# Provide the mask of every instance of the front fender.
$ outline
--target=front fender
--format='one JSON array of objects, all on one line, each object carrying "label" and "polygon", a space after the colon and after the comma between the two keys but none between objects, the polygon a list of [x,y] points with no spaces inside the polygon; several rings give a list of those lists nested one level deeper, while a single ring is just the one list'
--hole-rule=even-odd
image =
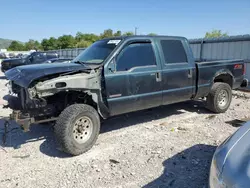
[{"label": "front fender", "polygon": [[103,100],[103,98],[100,90],[95,90],[97,91],[92,91],[88,93],[88,94],[92,96],[93,101],[97,104],[97,108],[98,112],[103,119],[107,119],[110,115],[109,109],[108,108],[105,104]]}]

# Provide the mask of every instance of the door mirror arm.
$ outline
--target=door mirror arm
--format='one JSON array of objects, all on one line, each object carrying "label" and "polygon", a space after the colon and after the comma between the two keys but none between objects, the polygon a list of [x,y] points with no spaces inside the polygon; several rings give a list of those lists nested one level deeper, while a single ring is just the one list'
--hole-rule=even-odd
[{"label": "door mirror arm", "polygon": [[116,72],[116,64],[114,58],[108,66],[108,70],[113,73]]}]

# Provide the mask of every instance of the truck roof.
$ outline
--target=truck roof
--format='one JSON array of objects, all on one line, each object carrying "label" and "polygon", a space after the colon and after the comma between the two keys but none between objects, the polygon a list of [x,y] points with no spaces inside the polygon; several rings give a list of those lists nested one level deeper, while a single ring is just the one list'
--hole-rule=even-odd
[{"label": "truck roof", "polygon": [[178,36],[173,36],[159,35],[155,36],[145,35],[134,35],[130,36],[124,36],[112,37],[101,39],[104,40],[116,40],[131,39],[131,38],[138,39],[146,39],[161,38],[173,39],[182,40],[188,40],[184,37]]}]

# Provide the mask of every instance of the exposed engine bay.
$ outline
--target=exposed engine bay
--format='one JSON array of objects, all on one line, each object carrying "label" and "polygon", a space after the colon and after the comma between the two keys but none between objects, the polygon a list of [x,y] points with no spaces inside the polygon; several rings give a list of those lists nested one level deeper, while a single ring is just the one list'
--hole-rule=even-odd
[{"label": "exposed engine bay", "polygon": [[97,70],[92,69],[92,70],[85,71],[71,72],[52,75],[45,76],[35,80],[26,88],[21,86],[17,84],[12,80],[9,81],[9,86],[10,94],[8,97],[8,107],[12,109],[11,119],[13,119],[17,122],[23,126],[24,130],[28,130],[31,123],[38,123],[52,121],[56,120],[60,113],[68,106],[72,104],[78,103],[82,103],[89,104],[95,107],[102,114],[98,105],[98,101],[102,101],[101,86],[102,88],[101,77],[101,69],[95,69]]}]

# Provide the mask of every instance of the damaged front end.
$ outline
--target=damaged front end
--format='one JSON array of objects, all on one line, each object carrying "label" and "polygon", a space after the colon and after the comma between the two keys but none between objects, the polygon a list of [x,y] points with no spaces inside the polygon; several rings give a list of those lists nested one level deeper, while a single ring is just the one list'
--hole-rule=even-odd
[{"label": "damaged front end", "polygon": [[96,108],[104,119],[107,115],[107,109],[102,99],[101,89],[102,85],[101,80],[101,72],[100,68],[95,70],[69,71],[55,74],[43,75],[44,76],[25,82],[30,84],[23,85],[24,82],[18,81],[22,78],[21,74],[15,76],[11,79],[7,72],[6,76],[9,80],[9,86],[10,94],[7,98],[8,102],[7,106],[13,110],[12,114],[10,115],[10,119],[16,121],[25,131],[29,130],[31,124],[36,123],[41,123],[55,121],[62,111],[69,105],[77,103],[84,103],[89,104]]},{"label": "damaged front end", "polygon": [[10,120],[13,120],[22,127],[24,131],[29,131],[29,128],[32,123],[39,123],[52,121],[56,120],[56,116],[59,114],[56,111],[55,104],[48,104],[48,100],[41,98],[30,98],[30,96],[28,90],[29,89],[23,88],[13,83],[13,81],[10,81],[11,85],[10,93],[7,97],[6,95],[5,97],[9,103],[5,106],[13,110],[11,114],[10,115]]}]

